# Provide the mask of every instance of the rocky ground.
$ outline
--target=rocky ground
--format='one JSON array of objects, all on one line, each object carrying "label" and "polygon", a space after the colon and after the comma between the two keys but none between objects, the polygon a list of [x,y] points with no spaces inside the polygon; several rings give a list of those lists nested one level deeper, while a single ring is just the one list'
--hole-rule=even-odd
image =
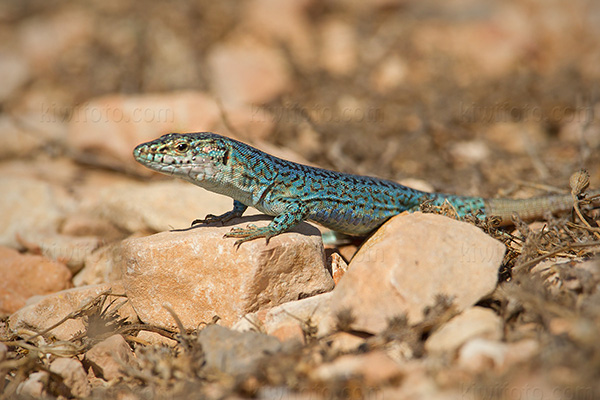
[{"label": "rocky ground", "polygon": [[364,242],[323,246],[320,227],[306,222],[268,242],[257,240],[236,247],[222,236],[234,226],[268,223],[268,218],[252,213],[226,226],[207,226],[177,233],[194,219],[230,210],[232,200],[151,172],[134,162],[131,151],[138,144],[172,131],[213,131],[243,140],[280,157],[342,171],[384,177],[421,189],[482,196],[521,197],[570,191],[568,179],[582,167],[588,169],[592,188],[600,187],[600,95],[600,3],[589,1],[472,1],[336,0],[160,1],[70,1],[8,0],[0,5],[0,398],[85,398],[436,399],[591,399],[600,397],[600,272],[598,227],[568,215],[501,230],[488,221],[456,221],[451,209],[424,207],[422,212],[395,217]]}]

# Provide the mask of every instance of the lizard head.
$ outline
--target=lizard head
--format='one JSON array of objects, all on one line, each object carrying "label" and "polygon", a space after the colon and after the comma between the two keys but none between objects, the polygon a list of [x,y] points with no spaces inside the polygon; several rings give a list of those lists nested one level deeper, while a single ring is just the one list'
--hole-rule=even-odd
[{"label": "lizard head", "polygon": [[184,134],[172,133],[164,135],[157,139],[139,145],[134,149],[133,154],[136,161],[151,169],[167,174],[198,182],[211,178],[225,167],[229,160],[230,146],[224,138],[216,134],[205,132]]}]

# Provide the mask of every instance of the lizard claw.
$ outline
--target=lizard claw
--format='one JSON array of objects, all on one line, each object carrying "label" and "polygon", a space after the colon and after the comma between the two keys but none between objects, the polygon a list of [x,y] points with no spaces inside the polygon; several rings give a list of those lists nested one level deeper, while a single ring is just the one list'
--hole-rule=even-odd
[{"label": "lizard claw", "polygon": [[196,219],[191,223],[191,227],[192,226],[199,224],[205,224],[213,222],[224,222],[219,217],[212,214],[208,214],[204,219]]}]

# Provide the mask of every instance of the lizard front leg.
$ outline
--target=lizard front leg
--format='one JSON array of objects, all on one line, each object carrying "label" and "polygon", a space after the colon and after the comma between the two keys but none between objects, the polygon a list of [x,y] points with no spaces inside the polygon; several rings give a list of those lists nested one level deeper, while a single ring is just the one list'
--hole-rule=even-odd
[{"label": "lizard front leg", "polygon": [[241,217],[248,207],[244,204],[234,199],[233,206],[233,210],[227,212],[222,215],[216,216],[212,214],[208,214],[204,219],[196,219],[192,222],[191,226],[208,223],[217,222],[225,223],[235,218]]},{"label": "lizard front leg", "polygon": [[283,214],[277,215],[266,227],[258,227],[254,225],[249,225],[245,228],[233,228],[229,233],[225,234],[225,237],[241,238],[233,244],[238,247],[243,243],[254,239],[264,237],[268,243],[270,238],[286,231],[306,218],[308,211],[308,207],[300,201],[293,201],[288,206]]}]

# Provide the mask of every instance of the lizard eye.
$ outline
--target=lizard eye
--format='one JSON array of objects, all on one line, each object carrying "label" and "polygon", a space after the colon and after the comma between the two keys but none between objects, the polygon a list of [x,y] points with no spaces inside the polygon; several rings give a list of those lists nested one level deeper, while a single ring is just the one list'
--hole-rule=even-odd
[{"label": "lizard eye", "polygon": [[189,146],[187,143],[180,143],[176,145],[176,147],[177,151],[182,152],[184,152],[188,150]]}]

